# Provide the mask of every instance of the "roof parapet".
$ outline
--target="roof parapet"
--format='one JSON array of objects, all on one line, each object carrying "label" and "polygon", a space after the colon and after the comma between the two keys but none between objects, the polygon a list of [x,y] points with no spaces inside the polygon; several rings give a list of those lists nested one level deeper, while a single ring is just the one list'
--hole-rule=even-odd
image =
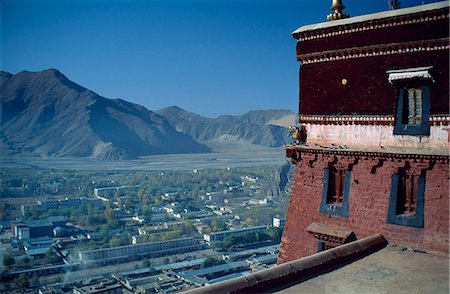
[{"label": "roof parapet", "polygon": [[450,7],[450,1],[446,0],[429,4],[420,5],[411,7],[392,10],[369,14],[357,16],[345,19],[341,19],[334,21],[323,22],[314,24],[306,25],[303,26],[291,33],[294,37],[301,33],[318,30],[330,28],[340,26],[360,23],[362,22],[378,20],[393,17],[397,17],[405,15],[427,12],[428,11],[446,8]]}]

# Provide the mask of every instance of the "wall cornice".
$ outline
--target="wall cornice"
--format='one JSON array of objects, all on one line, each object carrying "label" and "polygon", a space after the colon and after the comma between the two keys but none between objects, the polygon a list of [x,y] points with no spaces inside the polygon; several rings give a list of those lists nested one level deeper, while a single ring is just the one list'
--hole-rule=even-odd
[{"label": "wall cornice", "polygon": [[402,161],[409,160],[415,162],[419,162],[423,163],[427,162],[449,164],[450,155],[448,154],[420,153],[421,149],[416,149],[415,154],[413,149],[408,152],[383,151],[380,147],[379,151],[360,150],[356,149],[348,150],[344,150],[336,148],[318,147],[303,145],[286,145],[286,157],[290,158],[294,164],[304,160],[308,161],[308,162],[327,159],[333,157],[345,159],[368,160],[376,162],[380,160],[397,161]]},{"label": "wall cornice", "polygon": [[[328,124],[337,125],[395,125],[395,119],[394,115],[341,115],[337,116],[329,115],[299,115],[299,122],[302,124],[313,124],[330,125]],[[450,115],[431,115],[429,119],[429,125],[449,125],[450,121]]]},{"label": "wall cornice", "polygon": [[409,54],[419,52],[424,52],[444,50],[449,50],[449,38],[443,38],[441,39],[397,43],[395,43],[358,47],[347,48],[345,49],[333,50],[303,54],[297,54],[297,60],[302,62],[303,65],[322,62],[336,61],[359,58],[363,58],[399,54]]},{"label": "wall cornice", "polygon": [[441,9],[426,12],[404,15],[361,22],[345,24],[343,25],[326,28],[295,33],[293,35],[297,40],[301,42],[326,38],[348,34],[375,30],[421,23],[440,20],[449,18],[448,9]]}]

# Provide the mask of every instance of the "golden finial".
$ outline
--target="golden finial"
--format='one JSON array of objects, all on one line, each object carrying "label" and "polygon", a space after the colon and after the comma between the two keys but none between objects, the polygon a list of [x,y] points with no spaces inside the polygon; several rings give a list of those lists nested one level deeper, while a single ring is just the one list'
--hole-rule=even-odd
[{"label": "golden finial", "polygon": [[342,0],[333,0],[331,10],[335,11],[327,16],[327,20],[329,21],[341,19],[348,18],[350,17],[348,13],[344,13],[341,11],[345,9],[345,7],[342,3]]}]

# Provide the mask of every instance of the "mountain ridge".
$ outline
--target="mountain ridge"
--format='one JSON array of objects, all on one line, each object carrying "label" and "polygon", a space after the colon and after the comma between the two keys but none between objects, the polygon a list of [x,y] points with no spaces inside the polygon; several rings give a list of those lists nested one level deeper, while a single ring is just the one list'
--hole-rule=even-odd
[{"label": "mountain ridge", "polygon": [[91,157],[99,159],[131,159],[143,156],[161,154],[200,153],[211,152],[214,145],[232,146],[236,143],[259,145],[269,147],[278,147],[290,141],[286,126],[296,115],[290,110],[254,110],[241,115],[222,115],[216,118],[204,117],[176,106],[167,107],[156,111],[149,110],[143,106],[120,99],[110,99],[99,95],[93,91],[73,82],[55,68],[38,72],[23,71],[16,74],[0,71],[1,109],[0,124],[0,146],[2,154],[25,155],[44,157]]},{"label": "mountain ridge", "polygon": [[[287,125],[291,124],[295,124],[295,114],[289,110],[256,110],[250,111],[241,115],[222,115],[216,118],[208,118],[185,110],[177,106],[172,106],[155,111],[159,114],[167,118],[170,124],[177,130],[189,135],[198,141],[207,144],[212,140],[220,140],[221,137],[232,138],[232,140],[244,141],[251,144],[260,145],[268,147],[279,147],[290,142],[289,133]],[[288,117],[293,121],[287,121],[286,127],[270,123]]]},{"label": "mountain ridge", "polygon": [[195,153],[210,152],[210,148],[197,142],[185,134],[180,133],[173,129],[166,119],[142,106],[120,99],[108,99],[71,81],[56,69],[51,69],[38,72],[30,72],[24,71],[12,76],[3,71],[0,76],[2,114],[1,121],[0,135],[3,145],[8,146],[7,153],[20,154],[29,154],[44,157],[63,157],[67,156],[84,157],[94,157],[100,159],[128,159],[146,155],[182,153]]}]

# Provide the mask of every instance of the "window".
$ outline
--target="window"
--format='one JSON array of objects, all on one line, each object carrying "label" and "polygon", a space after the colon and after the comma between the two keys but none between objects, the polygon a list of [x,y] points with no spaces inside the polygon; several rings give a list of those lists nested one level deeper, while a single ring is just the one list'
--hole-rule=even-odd
[{"label": "window", "polygon": [[403,215],[414,216],[416,212],[417,203],[418,181],[419,176],[413,175],[408,175],[404,169],[399,172],[398,177],[397,202],[397,206],[396,213],[398,215]]},{"label": "window", "polygon": [[404,110],[402,114],[402,124],[416,125],[420,125],[422,120],[422,98],[423,92],[421,88],[416,88],[413,87],[409,88],[405,88],[405,92],[404,95],[407,95],[407,99],[402,99],[404,100],[404,104],[403,108]]},{"label": "window", "polygon": [[332,204],[341,205],[343,201],[344,188],[345,178],[345,170],[337,169],[335,167],[331,167],[329,170],[329,177],[327,195],[327,204]]},{"label": "window", "polygon": [[422,67],[420,68],[413,68],[409,69],[388,71],[389,79],[390,82],[397,87],[397,103],[395,124],[394,131],[394,135],[429,136],[430,132],[429,127],[430,105],[430,95],[429,86],[432,82],[432,78],[429,71],[432,67]]},{"label": "window", "polygon": [[317,249],[318,248],[317,252],[321,252],[335,247],[336,246],[331,246],[328,244],[327,244],[323,241],[319,240],[318,243]]},{"label": "window", "polygon": [[391,189],[391,194],[389,202],[388,211],[387,222],[393,224],[422,228],[424,225],[424,202],[425,180],[425,176],[413,173],[407,168],[401,168],[398,172],[392,176]]},{"label": "window", "polygon": [[428,122],[430,113],[429,106],[429,86],[422,86],[416,85],[414,86],[403,86],[399,88],[397,106],[397,112],[396,121],[394,129],[394,135],[418,135],[429,136],[430,132],[429,127],[429,122]]},{"label": "window", "polygon": [[320,212],[323,213],[348,217],[348,200],[350,185],[351,171],[335,167],[337,165],[330,165],[328,169],[324,169],[323,176],[323,190],[321,203],[320,208]]}]

